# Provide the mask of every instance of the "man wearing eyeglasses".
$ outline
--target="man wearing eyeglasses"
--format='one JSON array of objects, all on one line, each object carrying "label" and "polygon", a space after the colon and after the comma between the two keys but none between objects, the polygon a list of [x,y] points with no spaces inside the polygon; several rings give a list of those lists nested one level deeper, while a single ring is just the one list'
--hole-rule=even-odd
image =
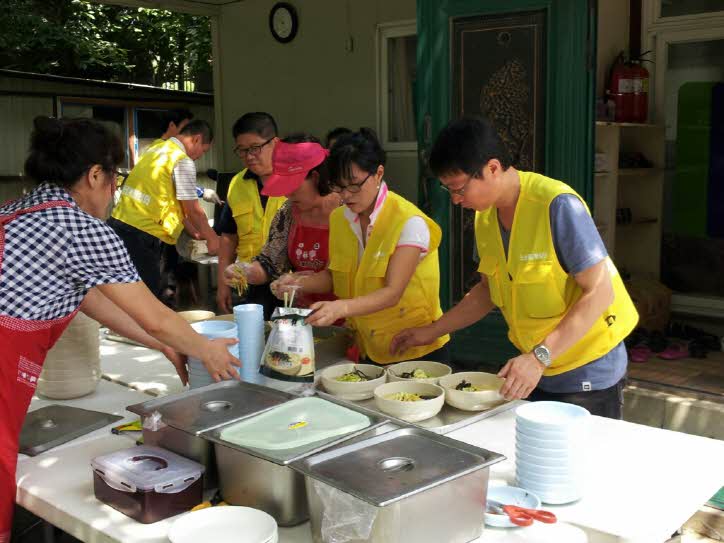
[{"label": "man wearing eyeglasses", "polygon": [[431,338],[467,327],[483,318],[495,307],[500,309],[509,327],[509,339],[522,353],[507,362],[498,375],[506,379],[499,392],[507,399],[555,400],[580,405],[597,415],[621,419],[623,385],[628,359],[623,340],[636,327],[638,315],[615,266],[609,257],[587,207],[579,195],[564,183],[533,172],[520,171],[513,167],[494,127],[483,119],[469,118],[451,122],[439,135],[430,154],[430,166],[450,194],[451,202],[476,211],[475,234],[480,263],[481,281],[452,309],[428,326],[403,331],[393,339],[392,348],[398,350],[429,342]]},{"label": "man wearing eyeglasses", "polygon": [[194,162],[203,156],[211,147],[213,140],[213,131],[207,121],[195,120],[185,125],[177,136],[155,142],[140,158],[123,185],[120,198],[108,223],[122,239],[141,278],[155,295],[160,297],[161,267],[161,242],[174,246],[185,224],[193,237],[206,240],[209,253],[214,255],[218,250],[219,240],[217,235],[209,225],[207,217],[198,200],[196,188],[196,168]]},{"label": "man wearing eyeglasses", "polygon": [[[233,304],[232,293],[223,276],[223,271],[236,261],[248,262],[260,252],[267,238],[273,217],[287,199],[283,197],[261,198],[260,189],[273,172],[272,163],[272,155],[275,145],[279,140],[276,122],[270,114],[263,112],[250,112],[239,118],[233,126],[232,133],[235,144],[233,151],[244,163],[245,168],[231,180],[226,198],[227,204],[222,211],[219,228],[221,238],[219,254],[217,300],[219,310],[226,313],[230,312]],[[272,307],[276,302],[265,285],[250,287],[248,299],[265,306]]]}]

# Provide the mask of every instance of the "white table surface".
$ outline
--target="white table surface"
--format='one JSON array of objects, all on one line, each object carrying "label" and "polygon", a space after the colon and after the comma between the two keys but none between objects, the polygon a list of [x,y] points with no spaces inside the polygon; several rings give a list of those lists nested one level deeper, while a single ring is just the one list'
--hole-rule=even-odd
[{"label": "white table surface", "polygon": [[[524,542],[599,543],[619,541],[630,543],[663,542],[724,484],[724,442],[593,416],[589,444],[588,494],[579,502],[564,506],[545,506],[558,515],[560,522],[553,525],[537,524],[530,528],[509,530],[487,528],[479,541]],[[132,445],[131,437],[110,435],[106,428],[35,457],[22,459],[18,467],[18,504],[82,540],[89,542],[167,543],[166,533],[174,518],[148,525],[138,523],[96,500],[93,495],[90,458]],[[514,484],[514,412],[508,411],[454,432],[448,436],[506,455],[509,459],[491,467],[491,484]],[[67,402],[71,405],[109,412],[125,413],[124,406],[150,397],[114,384],[101,382],[98,391],[92,396]],[[280,543],[311,543],[309,523],[297,527],[280,529]],[[150,379],[138,373],[133,382],[158,384],[161,380],[155,375]],[[105,371],[109,366],[104,359],[101,364]],[[34,400],[33,407],[41,405],[42,400]]]},{"label": "white table surface", "polygon": [[159,352],[147,348],[109,340],[101,339],[100,347],[101,357],[101,370],[104,378],[151,395],[159,396],[181,392],[185,389],[180,380],[173,365]]}]

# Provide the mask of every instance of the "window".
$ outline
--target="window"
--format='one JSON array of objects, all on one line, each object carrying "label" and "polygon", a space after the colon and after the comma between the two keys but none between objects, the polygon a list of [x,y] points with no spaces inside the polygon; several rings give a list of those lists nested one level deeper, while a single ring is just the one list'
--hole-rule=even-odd
[{"label": "window", "polygon": [[416,48],[417,44],[416,24],[413,20],[395,23],[379,25],[377,34],[378,56],[378,128],[385,150],[413,151],[417,149],[415,113]]},{"label": "window", "polygon": [[661,18],[672,17],[687,16],[724,11],[724,5],[721,0],[660,0],[660,14]]},{"label": "window", "polygon": [[[92,103],[69,102],[61,101],[61,116],[65,117],[86,118],[91,118],[102,122],[110,127],[121,139],[121,141],[127,141],[128,137],[128,125],[125,107],[116,105],[102,104],[93,99]],[[130,155],[126,153],[125,163],[118,166],[127,168],[131,168]]]}]

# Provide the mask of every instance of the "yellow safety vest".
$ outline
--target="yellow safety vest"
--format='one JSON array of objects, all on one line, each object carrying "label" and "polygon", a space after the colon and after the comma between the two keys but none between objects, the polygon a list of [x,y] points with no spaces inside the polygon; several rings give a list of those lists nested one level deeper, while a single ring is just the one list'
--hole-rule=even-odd
[{"label": "yellow safety vest", "polygon": [[180,159],[188,158],[184,150],[172,141],[158,140],[144,153],[130,173],[122,187],[120,199],[112,214],[114,218],[151,235],[168,244],[175,244],[183,228],[184,212],[176,197],[176,193],[173,181],[173,169]]},{"label": "yellow safety vest", "polygon": [[272,219],[276,212],[287,199],[283,197],[268,197],[266,208],[262,209],[261,201],[256,180],[246,177],[248,170],[246,168],[231,179],[227,193],[227,201],[237,227],[238,242],[236,252],[238,261],[244,262],[249,261],[260,252],[267,238]]},{"label": "yellow safety vest", "polygon": [[[561,194],[579,195],[564,183],[536,173],[520,171],[520,196],[517,204],[506,261],[498,220],[497,209],[493,207],[476,213],[475,224],[476,243],[480,259],[478,271],[486,275],[492,301],[501,310],[509,328],[509,339],[523,353],[529,352],[554,330],[583,293],[572,275],[565,272],[557,258],[552,236],[549,214],[550,203]],[[635,327],[638,321],[638,314],[618,272],[611,259],[607,258],[606,262],[611,278],[615,295],[614,303],[604,311],[584,337],[554,360],[543,374],[547,376],[557,375],[584,365],[606,354],[625,338]]]},{"label": "yellow safety vest", "polygon": [[351,317],[348,321],[356,331],[358,345],[362,352],[378,363],[385,364],[411,359],[421,359],[427,354],[440,348],[450,340],[448,335],[442,336],[429,345],[414,347],[398,355],[391,355],[389,351],[392,338],[403,329],[428,325],[442,316],[439,299],[439,288],[440,284],[438,250],[442,235],[440,227],[410,202],[390,191],[376,220],[372,234],[358,265],[358,240],[344,214],[344,208],[335,209],[330,218],[330,259],[328,267],[333,277],[334,292],[339,298],[347,299],[366,295],[383,288],[390,258],[394,252],[402,230],[407,220],[415,216],[423,217],[430,230],[430,244],[428,253],[419,263],[399,302],[395,306],[365,316]]}]

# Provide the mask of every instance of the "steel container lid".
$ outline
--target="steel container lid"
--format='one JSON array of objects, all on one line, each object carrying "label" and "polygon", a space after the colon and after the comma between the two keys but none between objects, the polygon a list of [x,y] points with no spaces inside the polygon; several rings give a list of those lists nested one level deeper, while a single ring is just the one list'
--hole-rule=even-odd
[{"label": "steel container lid", "polygon": [[260,413],[282,404],[294,398],[291,394],[258,385],[235,380],[228,380],[206,386],[127,407],[128,411],[147,417],[155,412],[160,412],[163,423],[193,435],[197,435],[228,423]]},{"label": "steel container lid", "polygon": [[417,428],[404,428],[323,452],[293,463],[292,468],[375,506],[382,507],[504,460],[504,456]]}]

